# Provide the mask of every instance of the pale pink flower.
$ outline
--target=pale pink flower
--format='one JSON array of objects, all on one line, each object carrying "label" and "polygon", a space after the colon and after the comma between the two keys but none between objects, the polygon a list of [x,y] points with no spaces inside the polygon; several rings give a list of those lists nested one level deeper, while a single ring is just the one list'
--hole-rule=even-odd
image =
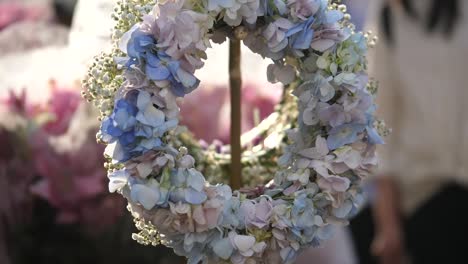
[{"label": "pale pink flower", "polygon": [[296,19],[306,20],[308,18],[316,13],[319,9],[322,1],[320,0],[288,0],[288,6],[290,6],[291,16]]},{"label": "pale pink flower", "polygon": [[323,177],[319,177],[317,181],[318,184],[321,189],[332,193],[339,192],[344,192],[349,188],[350,184],[350,180],[347,178],[339,176],[333,175],[328,175]]},{"label": "pale pink flower", "polygon": [[174,167],[175,163],[174,156],[160,152],[154,151],[149,151],[144,154],[138,157],[134,158],[129,161],[125,163],[125,167],[128,172],[132,175],[137,176],[141,178],[146,178],[152,173],[159,175],[164,167],[168,167],[170,168]]},{"label": "pale pink flower", "polygon": [[196,206],[193,212],[192,216],[195,222],[195,227],[197,232],[201,232],[209,230],[214,228],[218,225],[219,219],[223,210],[223,205],[225,200],[230,198],[231,194],[230,188],[221,186],[209,186],[205,187],[205,191],[208,197],[206,201],[202,205]]},{"label": "pale pink flower", "polygon": [[251,226],[258,228],[262,228],[266,227],[270,224],[270,220],[273,208],[271,201],[267,200],[267,199],[263,197],[257,202],[249,200],[244,201],[241,205],[240,210],[244,216],[246,225]]},{"label": "pale pink flower", "polygon": [[157,4],[153,10],[153,14],[145,17],[142,26],[142,30],[151,32],[159,42],[157,46],[164,49],[164,52],[173,58],[182,61],[182,68],[189,72],[193,73],[195,69],[201,68],[204,65],[199,56],[194,55],[199,51],[203,51],[210,46],[209,41],[208,31],[211,27],[214,21],[210,16],[184,8],[185,1],[180,1],[168,0]]}]

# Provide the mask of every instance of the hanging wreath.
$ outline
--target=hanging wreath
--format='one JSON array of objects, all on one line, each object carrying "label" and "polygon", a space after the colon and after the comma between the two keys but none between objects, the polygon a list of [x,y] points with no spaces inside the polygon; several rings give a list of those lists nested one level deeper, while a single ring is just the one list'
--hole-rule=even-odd
[{"label": "hanging wreath", "polygon": [[[326,0],[166,0],[157,2],[149,0],[122,0],[117,5],[114,17],[117,22],[113,34],[114,47],[112,52],[98,56],[84,82],[84,97],[100,108],[102,125],[97,137],[105,144],[110,191],[120,193],[126,197],[140,233],[133,237],[142,244],[163,244],[174,249],[177,254],[188,258],[191,263],[292,263],[302,248],[319,244],[330,237],[334,225],[347,223],[347,218],[355,212],[364,199],[359,186],[362,178],[368,175],[377,164],[375,149],[386,132],[383,123],[374,119],[376,83],[368,80],[366,72],[366,50],[376,42],[366,34],[355,32],[344,6],[330,3]],[[281,82],[287,87],[284,100],[275,112],[260,125],[244,137],[265,136],[263,145],[246,150],[243,160],[246,170],[260,171],[271,179],[257,178],[249,184],[268,183],[253,189],[234,191],[227,185],[210,183],[206,179],[220,178],[216,168],[227,161],[226,155],[210,148],[202,148],[190,134],[178,127],[179,117],[178,100],[197,88],[199,81],[193,73],[201,68],[211,41],[219,43],[228,38],[241,39],[248,48],[274,62],[266,69],[270,82]]]}]

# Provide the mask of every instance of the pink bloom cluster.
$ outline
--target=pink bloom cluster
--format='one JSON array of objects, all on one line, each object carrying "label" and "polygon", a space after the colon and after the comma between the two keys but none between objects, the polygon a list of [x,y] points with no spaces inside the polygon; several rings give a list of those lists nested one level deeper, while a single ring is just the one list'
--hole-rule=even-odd
[{"label": "pink bloom cluster", "polygon": [[51,87],[52,91],[50,100],[42,104],[32,104],[28,102],[24,91],[18,96],[11,91],[10,97],[2,102],[5,110],[15,114],[26,120],[25,131],[28,163],[23,165],[31,175],[36,175],[37,179],[34,183],[28,182],[31,193],[36,196],[47,201],[49,205],[57,210],[57,223],[66,224],[78,223],[83,225],[90,231],[97,231],[113,224],[123,212],[124,203],[121,197],[108,194],[106,190],[106,172],[102,165],[104,161],[102,154],[104,147],[96,143],[94,134],[97,124],[93,115],[80,101],[79,91],[60,87],[52,82]]},{"label": "pink bloom cluster", "polygon": [[46,8],[44,7],[33,5],[29,5],[22,4],[12,0],[13,1],[7,1],[0,4],[0,31],[4,29],[14,23],[21,21],[35,21],[42,20],[50,18]]}]

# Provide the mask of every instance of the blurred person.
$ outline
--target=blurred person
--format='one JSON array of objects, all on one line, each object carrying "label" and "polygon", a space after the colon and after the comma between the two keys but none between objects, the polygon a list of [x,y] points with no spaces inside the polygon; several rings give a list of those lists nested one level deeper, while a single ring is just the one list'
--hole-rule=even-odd
[{"label": "blurred person", "polygon": [[54,0],[53,3],[54,8],[56,17],[57,17],[58,22],[69,27],[72,25],[74,11],[77,0]]},{"label": "blurred person", "polygon": [[[381,12],[378,18],[380,40],[376,48],[374,60],[370,67],[374,77],[379,81],[379,112],[393,131],[380,151],[382,165],[375,182],[376,189],[373,210],[375,233],[370,250],[382,264],[414,263],[468,263],[465,253],[468,247],[465,239],[468,235],[468,125],[466,115],[468,111],[468,86],[466,77],[468,65],[468,1],[454,0],[381,0],[377,7]],[[361,256],[361,263],[371,263],[372,259]]]}]

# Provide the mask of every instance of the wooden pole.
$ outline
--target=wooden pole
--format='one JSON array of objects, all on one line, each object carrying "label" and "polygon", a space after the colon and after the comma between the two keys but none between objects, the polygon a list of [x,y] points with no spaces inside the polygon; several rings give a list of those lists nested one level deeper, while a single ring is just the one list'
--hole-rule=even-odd
[{"label": "wooden pole", "polygon": [[239,190],[242,186],[242,174],[241,156],[242,152],[241,145],[241,89],[242,82],[241,73],[241,41],[234,39],[230,40],[229,51],[229,69],[230,89],[231,111],[230,120],[231,118],[230,137],[231,152],[230,181],[230,185],[233,190]]}]

